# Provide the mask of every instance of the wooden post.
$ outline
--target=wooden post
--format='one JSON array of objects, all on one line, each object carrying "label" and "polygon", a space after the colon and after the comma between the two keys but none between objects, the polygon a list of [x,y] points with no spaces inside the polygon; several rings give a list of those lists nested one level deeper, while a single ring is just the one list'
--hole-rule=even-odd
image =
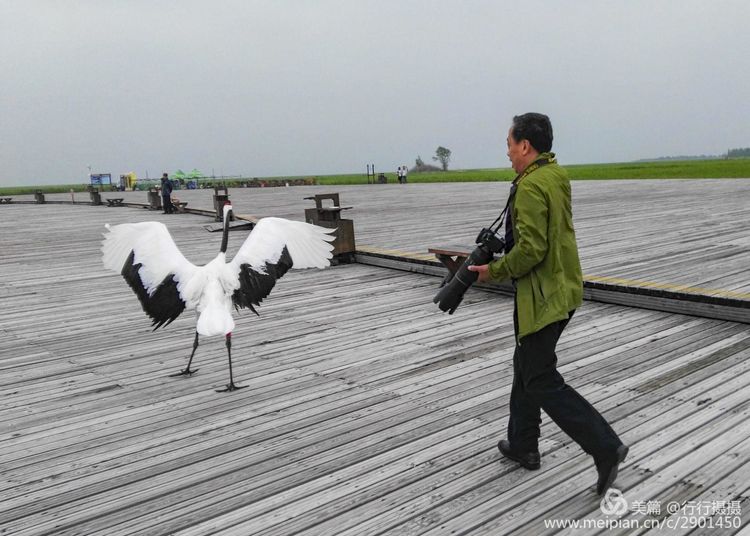
[{"label": "wooden post", "polygon": [[[229,196],[227,186],[223,185],[215,186],[214,187],[213,203],[215,211],[215,221],[223,221],[223,208],[225,203],[229,201]],[[218,193],[223,190],[223,194]]]},{"label": "wooden post", "polygon": [[102,205],[101,196],[98,189],[93,187],[89,186],[89,192],[92,205]]},{"label": "wooden post", "polygon": [[161,199],[160,193],[158,189],[153,187],[148,189],[147,196],[150,210],[159,210],[162,208]]}]

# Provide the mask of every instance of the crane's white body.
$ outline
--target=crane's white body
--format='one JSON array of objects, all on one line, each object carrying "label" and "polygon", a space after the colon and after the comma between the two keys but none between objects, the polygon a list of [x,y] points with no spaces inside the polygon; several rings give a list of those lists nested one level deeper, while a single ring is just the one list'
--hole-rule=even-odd
[{"label": "crane's white body", "polygon": [[267,265],[276,265],[286,248],[295,269],[327,267],[332,254],[332,230],[305,223],[278,218],[263,218],[258,222],[233,259],[228,262],[223,251],[205,266],[197,266],[189,262],[178,249],[165,225],[159,222],[148,222],[108,226],[102,249],[104,267],[121,273],[132,255],[132,265],[139,265],[138,274],[143,287],[150,297],[170,276],[176,283],[177,292],[186,309],[196,309],[198,314],[196,330],[201,336],[225,335],[233,331],[235,324],[232,316],[233,294],[241,287],[240,272],[248,267],[259,274],[267,275]]}]

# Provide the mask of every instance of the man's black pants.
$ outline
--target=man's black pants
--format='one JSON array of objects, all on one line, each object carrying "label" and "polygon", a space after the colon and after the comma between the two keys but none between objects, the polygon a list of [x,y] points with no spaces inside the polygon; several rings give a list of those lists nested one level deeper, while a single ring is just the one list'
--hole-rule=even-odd
[{"label": "man's black pants", "polygon": [[163,209],[165,214],[171,214],[175,212],[175,210],[174,206],[171,201],[171,197],[169,196],[162,196],[162,201]]},{"label": "man's black pants", "polygon": [[[510,415],[508,429],[508,439],[513,449],[522,452],[538,450],[541,420],[540,409],[544,410],[555,423],[597,461],[610,457],[621,443],[617,435],[606,421],[590,403],[564,381],[557,369],[556,345],[563,331],[575,311],[570,311],[569,318],[549,325],[537,332],[524,337],[516,346],[513,359],[514,376],[510,400]],[[514,326],[517,339],[518,329],[517,310],[514,310]]]}]

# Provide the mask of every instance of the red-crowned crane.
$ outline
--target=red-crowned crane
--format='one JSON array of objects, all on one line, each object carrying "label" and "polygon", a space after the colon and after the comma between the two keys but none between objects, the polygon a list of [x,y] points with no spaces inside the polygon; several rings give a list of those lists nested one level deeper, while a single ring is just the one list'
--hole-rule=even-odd
[{"label": "red-crowned crane", "polygon": [[291,268],[323,268],[329,265],[332,254],[332,230],[306,223],[277,218],[264,218],[259,221],[231,261],[227,263],[226,252],[232,207],[228,203],[223,210],[223,234],[220,252],[212,261],[201,267],[189,262],[178,249],[165,225],[159,222],[147,222],[106,226],[102,250],[104,266],[121,274],[138,297],[144,310],[153,321],[154,330],[171,323],[186,309],[196,308],[198,317],[192,352],[186,368],[173,376],[191,375],[198,370],[189,369],[199,343],[199,336],[224,335],[229,361],[229,384],[219,392],[232,391],[247,386],[238,386],[233,383],[231,352],[231,334],[235,325],[232,315],[232,308],[248,308],[258,314],[254,307],[269,295],[277,280]]}]

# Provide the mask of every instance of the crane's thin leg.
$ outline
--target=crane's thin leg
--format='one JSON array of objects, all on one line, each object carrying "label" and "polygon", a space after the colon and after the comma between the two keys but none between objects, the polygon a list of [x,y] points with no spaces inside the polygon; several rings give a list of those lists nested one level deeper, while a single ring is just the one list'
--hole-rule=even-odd
[{"label": "crane's thin leg", "polygon": [[229,364],[230,382],[225,389],[217,390],[215,392],[227,392],[237,390],[248,386],[238,386],[234,384],[233,379],[232,369],[231,350],[231,332],[226,335],[226,345],[228,354]]},{"label": "crane's thin leg", "polygon": [[188,376],[193,374],[198,371],[198,369],[190,370],[190,366],[193,358],[198,347],[199,342],[198,341],[198,333],[196,330],[193,346],[192,352],[188,363],[186,368],[177,373],[169,375],[172,377],[176,377],[188,375]]}]

